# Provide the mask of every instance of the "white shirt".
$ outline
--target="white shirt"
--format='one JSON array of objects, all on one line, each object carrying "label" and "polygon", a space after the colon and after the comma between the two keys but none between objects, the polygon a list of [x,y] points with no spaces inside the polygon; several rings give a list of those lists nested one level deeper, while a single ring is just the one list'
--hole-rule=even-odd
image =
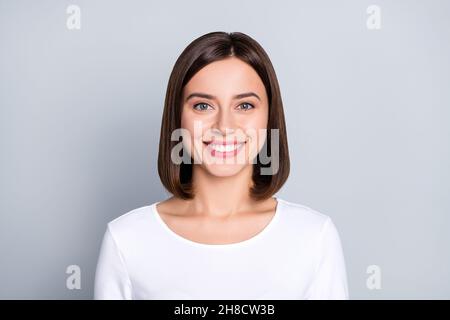
[{"label": "white shirt", "polygon": [[252,238],[240,242],[228,244],[207,244],[192,241],[179,235],[169,228],[157,211],[156,206],[159,202],[132,210],[109,222],[104,235],[95,275],[94,299],[240,299],[349,299],[346,270],[341,242],[336,228],[330,217],[303,205],[289,202],[275,196],[278,202],[275,214],[266,227]]}]

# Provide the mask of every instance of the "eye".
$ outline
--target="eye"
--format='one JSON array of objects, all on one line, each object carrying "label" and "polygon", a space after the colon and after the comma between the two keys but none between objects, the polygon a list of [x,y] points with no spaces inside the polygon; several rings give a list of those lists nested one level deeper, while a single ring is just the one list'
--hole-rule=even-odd
[{"label": "eye", "polygon": [[[205,103],[198,103],[194,105],[193,108],[200,111],[205,110],[207,110],[208,106],[211,106]],[[199,108],[196,107],[200,106],[199,107]]]},{"label": "eye", "polygon": [[246,111],[254,108],[254,106],[252,104],[248,103],[244,103],[239,106],[243,106],[242,110]]}]

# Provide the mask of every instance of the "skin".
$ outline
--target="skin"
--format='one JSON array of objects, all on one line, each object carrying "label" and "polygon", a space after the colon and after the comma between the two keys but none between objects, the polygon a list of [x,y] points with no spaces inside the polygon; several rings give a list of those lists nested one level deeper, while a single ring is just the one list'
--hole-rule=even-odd
[{"label": "skin", "polygon": [[[161,202],[157,206],[158,213],[171,230],[188,240],[208,244],[226,244],[240,242],[251,238],[263,230],[274,216],[277,202],[273,197],[262,201],[256,201],[250,198],[249,189],[252,184],[252,161],[264,143],[265,133],[258,129],[267,129],[268,117],[268,98],[263,82],[253,68],[235,56],[209,64],[196,73],[183,89],[182,128],[188,130],[191,141],[187,143],[186,147],[195,160],[203,160],[193,166],[193,182],[195,190],[195,199],[185,200],[173,197]],[[207,149],[203,141],[211,141],[214,137],[215,141],[247,141],[239,154],[240,158],[232,158],[232,163],[218,162]],[[215,98],[208,98],[195,96],[188,99],[193,93],[205,93]],[[194,129],[194,122],[199,120],[203,128],[196,133]],[[235,99],[236,95],[250,92],[256,94],[259,98],[252,95]]]}]

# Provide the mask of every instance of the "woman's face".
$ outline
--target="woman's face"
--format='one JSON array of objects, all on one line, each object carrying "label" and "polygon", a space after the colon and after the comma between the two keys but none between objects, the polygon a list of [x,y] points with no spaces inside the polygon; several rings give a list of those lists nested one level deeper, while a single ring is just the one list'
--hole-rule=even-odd
[{"label": "woman's face", "polygon": [[244,168],[255,163],[255,159],[265,142],[268,119],[268,98],[263,82],[252,67],[236,57],[232,57],[211,63],[199,70],[184,87],[182,97],[182,106],[181,126],[189,132],[187,141],[183,140],[184,146],[194,160],[194,164],[198,164],[210,173],[217,176],[229,176],[237,173]]}]

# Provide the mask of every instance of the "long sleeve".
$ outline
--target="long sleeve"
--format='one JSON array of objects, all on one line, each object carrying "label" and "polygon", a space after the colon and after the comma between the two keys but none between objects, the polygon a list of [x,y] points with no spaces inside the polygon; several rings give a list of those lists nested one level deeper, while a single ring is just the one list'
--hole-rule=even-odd
[{"label": "long sleeve", "polygon": [[345,300],[349,299],[346,268],[342,246],[338,232],[332,220],[328,217],[323,226],[317,248],[318,259],[316,269],[315,277],[313,280],[307,299],[316,300]]},{"label": "long sleeve", "polygon": [[130,280],[121,254],[114,239],[109,225],[104,235],[98,260],[95,274],[94,295],[94,300],[128,300],[132,299],[132,289]]}]

